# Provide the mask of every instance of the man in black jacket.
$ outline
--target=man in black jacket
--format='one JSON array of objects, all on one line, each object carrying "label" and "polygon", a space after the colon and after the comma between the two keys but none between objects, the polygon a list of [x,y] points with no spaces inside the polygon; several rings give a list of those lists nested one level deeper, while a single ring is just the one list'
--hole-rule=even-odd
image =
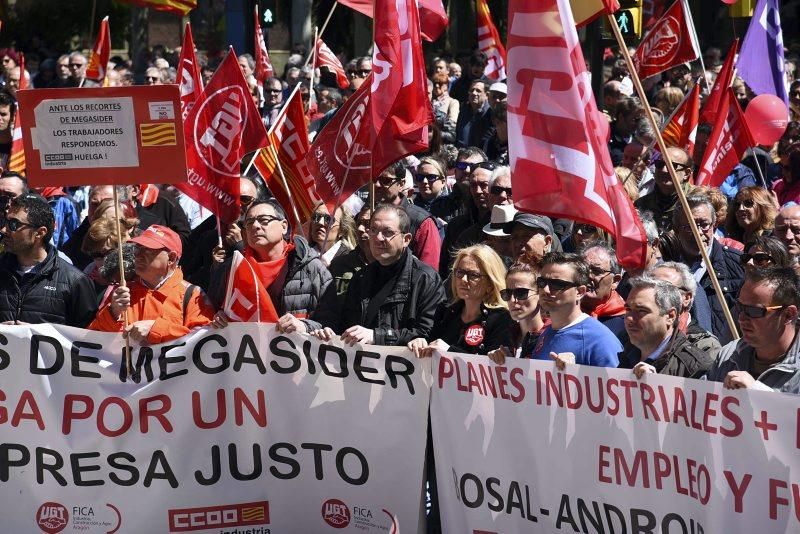
[{"label": "man in black jacket", "polygon": [[474,80],[469,87],[469,96],[466,105],[461,106],[456,126],[456,146],[460,148],[471,146],[483,147],[494,134],[494,126],[492,120],[492,111],[488,101],[488,82],[481,80]]},{"label": "man in black jacket", "polygon": [[413,339],[427,336],[433,326],[436,309],[445,297],[441,280],[435,270],[414,257],[409,250],[411,238],[409,217],[402,207],[384,204],[377,207],[371,219],[369,230],[371,252],[376,261],[353,275],[342,306],[338,300],[326,300],[313,317],[326,327],[311,333],[320,339],[328,342],[341,331],[341,340],[350,345],[369,344],[403,346]]},{"label": "man in black jacket", "polygon": [[0,257],[0,323],[5,324],[50,323],[84,327],[94,318],[97,310],[96,295],[92,282],[81,272],[59,257],[57,252],[49,243],[55,224],[54,215],[46,199],[37,194],[27,193],[12,200],[5,221],[0,229],[7,253]]}]

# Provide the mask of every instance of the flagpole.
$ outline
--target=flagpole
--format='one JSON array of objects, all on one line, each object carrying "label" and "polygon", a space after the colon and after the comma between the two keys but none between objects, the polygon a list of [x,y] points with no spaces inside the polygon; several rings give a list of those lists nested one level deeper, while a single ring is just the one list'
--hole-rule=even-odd
[{"label": "flagpole", "polygon": [[275,145],[270,144],[269,149],[276,162],[277,167],[292,208],[293,212],[302,236],[308,241],[308,236],[306,235],[302,225],[302,221],[300,217],[285,175],[277,151],[274,146]]},{"label": "flagpole", "polygon": [[313,49],[312,53],[313,59],[311,66],[311,72],[309,94],[309,110],[312,102],[312,97],[315,104],[316,102],[316,95],[314,91],[314,81],[316,66],[318,61],[316,50],[317,51],[318,34],[319,36],[318,29],[315,25],[314,32],[314,38]]},{"label": "flagpole", "polygon": [[702,51],[699,45],[699,41],[690,7],[687,0],[680,0],[683,5],[684,12],[688,14],[687,20],[689,22],[692,35],[689,38],[693,38],[699,52],[698,58],[700,62],[703,73],[702,79],[706,86],[706,88],[710,93],[711,89],[708,85],[706,77],[706,69],[704,63]]},{"label": "flagpole", "polygon": [[693,217],[680,181],[678,178],[665,143],[661,134],[632,60],[613,14],[608,14],[607,19],[625,59],[633,82],[645,111],[647,117],[651,124],[656,135],[656,140],[678,196],[679,201],[706,267],[706,271],[718,296],[721,307],[734,339],[740,339],[737,327],[729,309],[723,292],[698,228]]},{"label": "flagpole", "polygon": [[[317,38],[322,35],[327,27],[336,8],[339,2],[335,1],[334,2],[320,30],[319,30]],[[305,61],[304,66],[307,66],[311,59],[316,49],[316,38],[315,40],[312,52],[309,54]]]},{"label": "flagpole", "polygon": [[[120,287],[126,287],[125,270],[123,252],[123,242],[121,230],[120,219],[119,200],[117,186],[112,186],[113,192],[113,196],[115,219],[115,226],[117,238],[117,250],[119,266]],[[125,362],[127,375],[130,376],[132,371],[131,352],[130,342],[127,335],[123,335],[125,346]],[[127,308],[123,313],[125,332],[129,326]]]}]

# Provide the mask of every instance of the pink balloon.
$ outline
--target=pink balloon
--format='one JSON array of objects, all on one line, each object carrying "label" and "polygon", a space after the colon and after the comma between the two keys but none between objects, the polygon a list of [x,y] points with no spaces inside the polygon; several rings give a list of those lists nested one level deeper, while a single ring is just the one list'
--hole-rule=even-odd
[{"label": "pink balloon", "polygon": [[789,120],[789,111],[784,101],[775,95],[763,94],[756,97],[748,103],[745,113],[745,120],[756,142],[761,145],[771,145],[780,139],[787,127]]},{"label": "pink balloon", "polygon": [[723,3],[728,5],[732,5],[736,3],[739,0],[722,0]]}]

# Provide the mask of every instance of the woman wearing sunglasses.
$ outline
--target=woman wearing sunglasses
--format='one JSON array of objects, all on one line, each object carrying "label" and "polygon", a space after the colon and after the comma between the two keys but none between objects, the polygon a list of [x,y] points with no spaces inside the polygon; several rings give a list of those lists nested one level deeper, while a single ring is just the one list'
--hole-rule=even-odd
[{"label": "woman wearing sunglasses", "polygon": [[762,187],[753,186],[743,188],[737,193],[731,206],[727,213],[726,228],[727,236],[743,243],[748,243],[758,236],[768,234],[772,232],[777,211],[770,193]]},{"label": "woman wearing sunglasses", "polygon": [[427,156],[420,159],[414,178],[417,190],[417,194],[414,198],[413,203],[437,217],[445,214],[446,210],[446,206],[441,205],[440,199],[444,199],[447,195],[446,180],[446,171],[444,166],[440,160],[434,157]]},{"label": "woman wearing sunglasses", "polygon": [[505,289],[505,268],[500,256],[486,245],[476,245],[459,250],[451,277],[451,291],[455,298],[449,303],[445,303],[438,309],[429,338],[435,340],[429,344],[425,338],[417,338],[408,343],[408,348],[418,357],[430,357],[435,350],[485,355],[503,345],[511,346],[510,331],[513,323],[506,304],[501,297],[501,291]]},{"label": "woman wearing sunglasses", "polygon": [[776,238],[769,236],[758,236],[746,245],[745,251],[741,256],[741,263],[746,270],[769,267],[791,267],[791,258],[787,249],[783,243]]},{"label": "woman wearing sunglasses", "polygon": [[341,205],[336,211],[336,217],[331,217],[324,203],[320,203],[312,215],[309,225],[309,240],[313,249],[319,253],[324,264],[327,268],[334,258],[344,255],[355,248],[357,243],[354,218]]}]

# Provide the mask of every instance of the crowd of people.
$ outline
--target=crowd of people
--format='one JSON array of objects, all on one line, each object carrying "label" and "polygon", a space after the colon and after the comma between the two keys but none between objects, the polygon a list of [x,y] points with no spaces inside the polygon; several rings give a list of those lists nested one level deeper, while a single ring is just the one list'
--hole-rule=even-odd
[{"label": "crowd of people", "polygon": [[[257,176],[240,177],[241,218],[235,223],[218,225],[215,216],[175,189],[151,184],[118,187],[119,204],[115,206],[113,186],[29,189],[24,175],[5,171],[0,178],[3,253],[0,257],[0,320],[5,324],[54,323],[124,334],[135,342],[155,344],[178,338],[198,327],[224,328],[236,319],[224,311],[229,275],[237,250],[258,274],[277,312],[278,331],[305,333],[325,341],[406,347],[420,358],[445,350],[488,356],[499,364],[512,357],[552,360],[562,370],[573,364],[628,368],[638,377],[651,372],[723,382],[726,387],[800,393],[800,339],[797,335],[800,290],[800,122],[792,121],[779,143],[752,149],[718,189],[692,185],[711,131],[708,123],[699,126],[694,153],[677,146],[668,149],[691,213],[683,212],[663,157],[654,147],[655,135],[622,62],[612,57],[607,61],[602,106],[610,123],[609,150],[618,175],[640,214],[647,237],[646,266],[626,271],[618,263],[612,238],[594,225],[517,211],[509,166],[505,83],[483,78],[487,57],[476,51],[462,65],[445,56],[431,59],[428,86],[434,115],[428,151],[396,162],[331,213],[324,203],[317,206],[310,221],[300,227]],[[243,54],[238,60],[267,127],[290,91],[300,83],[312,138],[368,77],[373,66],[368,56],[345,62],[350,87],[338,88],[335,76],[323,69],[312,77],[301,52],[291,56],[283,76],[268,79],[261,87],[253,78],[253,58]],[[86,56],[78,52],[44,60],[21,73],[16,50],[0,50],[4,68],[0,82],[0,163],[6,168],[19,76],[28,76],[33,87],[85,87]],[[683,65],[647,81],[648,97],[663,121],[697,81],[709,88],[723,59],[716,48],[705,52],[705,73]],[[174,83],[175,52],[153,56],[144,83]],[[133,83],[130,63],[115,57],[111,85]],[[712,265],[705,265],[689,224],[689,215],[698,228]],[[800,81],[789,79],[793,119],[800,108]],[[739,100],[744,108],[754,95],[737,79]],[[210,77],[217,62],[204,60],[203,74]],[[715,271],[722,292],[715,291],[708,270]],[[537,176],[514,176],[514,180],[536,180]]]}]

